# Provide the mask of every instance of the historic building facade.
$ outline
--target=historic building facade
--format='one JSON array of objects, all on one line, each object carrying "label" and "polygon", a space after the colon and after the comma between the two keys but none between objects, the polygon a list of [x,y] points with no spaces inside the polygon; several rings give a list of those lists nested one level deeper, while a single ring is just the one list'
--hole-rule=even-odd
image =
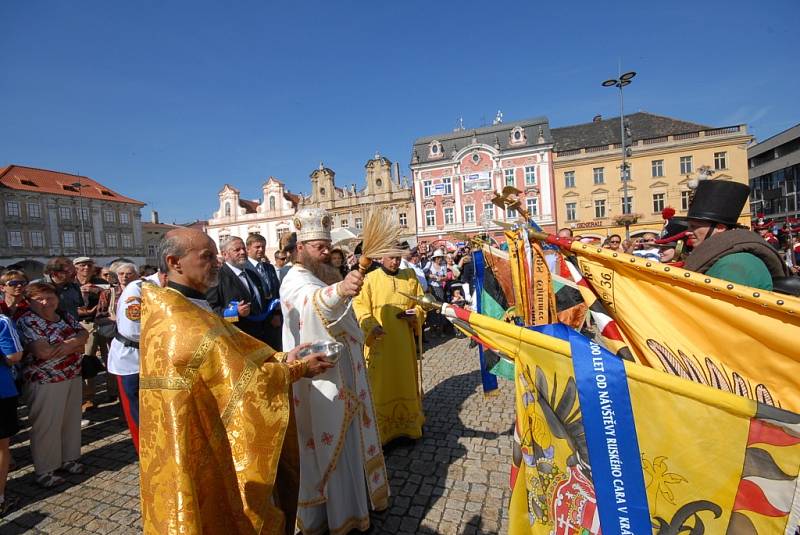
[{"label": "historic building facade", "polygon": [[122,195],[88,177],[16,165],[0,168],[0,229],[0,263],[5,266],[24,261],[43,264],[52,256],[89,256],[102,265],[121,257],[126,258],[138,264],[144,262],[141,210],[145,203]]},{"label": "historic building facade", "polygon": [[[592,122],[553,129],[555,186],[556,190],[558,227],[569,227],[582,236],[604,238],[613,233],[624,235],[627,218],[632,237],[647,231],[659,232],[664,224],[661,213],[665,207],[673,207],[678,215],[686,215],[693,187],[702,179],[732,180],[747,183],[747,147],[752,138],[744,125],[713,127],[647,113],[639,112],[625,116],[626,128],[626,146],[629,146],[627,192],[621,177],[621,132],[619,118],[603,119],[598,116]],[[749,207],[740,222],[749,224]]]},{"label": "historic building facade", "polygon": [[393,165],[389,159],[378,154],[365,163],[365,187],[358,191],[354,183],[347,187],[338,187],[335,182],[335,172],[320,163],[319,167],[310,174],[311,193],[300,200],[300,208],[311,207],[325,208],[332,214],[334,228],[350,228],[356,233],[362,229],[370,210],[379,209],[388,210],[401,231],[401,239],[407,241],[412,245],[416,243],[417,221],[415,214],[413,192],[406,178],[401,180],[398,166]]},{"label": "historic building facade", "polygon": [[513,186],[522,192],[518,197],[538,224],[548,231],[555,230],[555,217],[551,151],[553,142],[548,122],[545,116],[511,123],[501,123],[473,130],[460,129],[450,133],[420,138],[414,142],[411,161],[417,222],[417,234],[421,242],[451,241],[453,231],[470,235],[487,232],[498,236],[503,229],[493,221],[515,222],[519,216],[515,211],[499,209],[491,203],[494,192],[501,192],[505,186]]},{"label": "historic building facade", "polygon": [[278,248],[281,235],[292,230],[291,219],[297,208],[299,197],[286,190],[284,183],[271,176],[262,185],[262,195],[260,199],[254,200],[241,199],[240,190],[226,183],[218,195],[219,207],[205,225],[205,232],[219,244],[227,237],[236,236],[245,240],[251,234],[258,233],[266,239],[267,254],[271,258],[273,252]]}]

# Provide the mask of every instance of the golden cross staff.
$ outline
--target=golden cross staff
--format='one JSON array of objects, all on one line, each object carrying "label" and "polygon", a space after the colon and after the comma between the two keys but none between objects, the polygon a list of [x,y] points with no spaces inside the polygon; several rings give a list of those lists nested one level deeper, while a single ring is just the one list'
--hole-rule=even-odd
[{"label": "golden cross staff", "polygon": [[507,186],[503,188],[502,193],[495,192],[491,202],[496,206],[504,210],[510,208],[515,209],[526,222],[530,217],[530,215],[526,208],[523,207],[519,196],[522,192],[513,186]]}]

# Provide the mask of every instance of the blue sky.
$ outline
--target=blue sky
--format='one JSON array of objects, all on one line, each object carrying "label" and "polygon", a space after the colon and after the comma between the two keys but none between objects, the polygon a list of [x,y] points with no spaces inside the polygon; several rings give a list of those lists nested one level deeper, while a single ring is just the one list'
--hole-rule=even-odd
[{"label": "blue sky", "polygon": [[625,69],[640,73],[625,93],[626,111],[643,110],[716,126],[746,123],[760,140],[800,122],[800,66],[796,40],[800,10],[799,1],[541,2],[325,1],[321,2],[93,1],[7,1],[0,3],[0,54],[4,75],[0,87],[0,165],[13,163],[85,174],[146,203],[144,218],[152,207],[168,222],[208,218],[217,205],[217,193],[225,182],[238,186],[245,198],[257,198],[263,179],[275,175],[296,192],[308,192],[308,176],[321,161],[336,171],[338,184],[363,183],[363,165],[377,150],[407,170],[414,138],[452,130],[460,116],[468,128],[490,122],[499,108],[507,121],[545,114],[553,127],[586,122],[596,114],[618,115],[617,94],[599,84],[616,73],[620,56]]}]

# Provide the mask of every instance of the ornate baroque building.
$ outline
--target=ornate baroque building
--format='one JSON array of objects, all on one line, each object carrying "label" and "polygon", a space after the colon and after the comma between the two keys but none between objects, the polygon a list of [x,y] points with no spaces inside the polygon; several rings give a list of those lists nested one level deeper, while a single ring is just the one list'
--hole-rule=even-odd
[{"label": "ornate baroque building", "polygon": [[236,236],[246,239],[249,234],[258,233],[267,239],[267,254],[271,258],[279,243],[280,235],[294,231],[292,216],[300,209],[308,207],[324,208],[331,213],[335,227],[347,227],[356,232],[362,229],[369,209],[376,207],[389,210],[402,230],[402,238],[415,244],[416,227],[414,213],[414,204],[411,187],[397,178],[398,173],[393,174],[393,164],[386,158],[377,154],[365,164],[366,184],[363,189],[357,191],[355,184],[344,188],[337,186],[334,179],[336,173],[322,164],[310,174],[311,194],[303,196],[290,193],[281,181],[271,177],[262,185],[262,198],[255,200],[242,199],[239,190],[227,183],[219,193],[219,207],[209,220],[205,228],[206,233],[219,244],[225,236]]},{"label": "ornate baroque building", "polygon": [[426,243],[452,239],[451,232],[455,231],[472,235],[486,231],[499,236],[501,229],[494,220],[513,222],[520,216],[514,211],[506,211],[494,206],[491,201],[495,191],[500,192],[506,186],[513,186],[522,192],[520,196],[523,204],[539,224],[547,231],[555,231],[555,217],[551,151],[553,143],[548,122],[544,116],[530,119],[471,130],[459,130],[445,134],[420,138],[413,143],[411,166],[415,193],[419,240]]},{"label": "ornate baroque building", "polygon": [[416,233],[417,229],[412,189],[405,179],[400,179],[398,167],[385,157],[376,153],[374,157],[365,163],[365,188],[357,191],[355,183],[343,188],[335,184],[335,172],[322,164],[310,174],[311,184],[311,193],[300,200],[300,208],[309,207],[317,207],[326,209],[331,213],[335,227],[350,228],[357,232],[362,229],[370,208],[388,209],[401,229],[401,239],[409,241],[412,245],[416,243]]}]

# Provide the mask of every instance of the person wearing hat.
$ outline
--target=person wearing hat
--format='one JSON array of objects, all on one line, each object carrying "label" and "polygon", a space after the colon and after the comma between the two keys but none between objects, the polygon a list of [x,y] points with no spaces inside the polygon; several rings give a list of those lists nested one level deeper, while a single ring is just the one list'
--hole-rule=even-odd
[{"label": "person wearing hat", "polygon": [[685,269],[705,274],[735,283],[766,290],[773,290],[773,279],[789,276],[788,269],[776,251],[754,232],[738,227],[737,221],[749,196],[750,188],[744,184],[723,180],[704,180],[699,182],[687,214],[690,242],[693,248],[684,265]]},{"label": "person wearing hat", "polygon": [[654,242],[659,249],[659,262],[680,266],[684,265],[682,261],[687,251],[688,247],[686,243],[687,239],[688,223],[687,219],[683,217],[674,216],[669,218],[659,238]]},{"label": "person wearing hat", "polygon": [[293,217],[293,225],[298,233],[294,265],[281,281],[280,298],[284,318],[283,347],[286,352],[302,343],[319,342],[331,346],[333,367],[313,380],[300,379],[294,386],[294,405],[300,449],[300,485],[298,515],[298,526],[304,534],[328,532],[338,534],[353,530],[366,531],[370,525],[369,509],[382,510],[388,507],[389,488],[370,386],[363,354],[364,336],[351,306],[352,299],[361,292],[364,276],[358,271],[351,271],[343,278],[330,262],[332,218],[324,209],[304,208]]}]

